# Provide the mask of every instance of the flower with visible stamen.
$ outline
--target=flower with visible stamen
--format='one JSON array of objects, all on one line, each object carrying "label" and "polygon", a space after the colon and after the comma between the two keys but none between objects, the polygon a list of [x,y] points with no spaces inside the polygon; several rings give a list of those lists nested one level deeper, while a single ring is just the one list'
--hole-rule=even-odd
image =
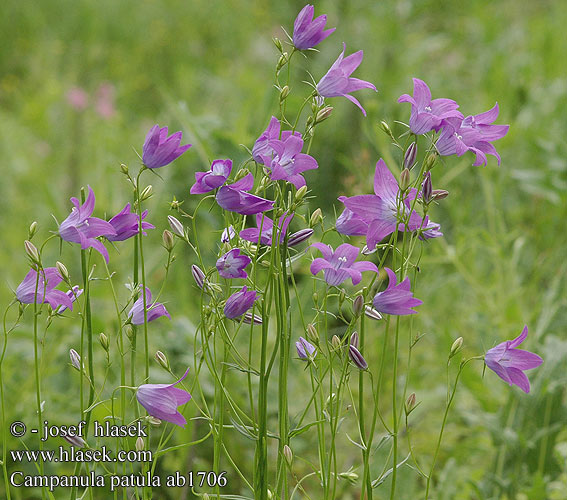
[{"label": "flower with visible stamen", "polygon": [[228,178],[232,170],[232,160],[229,159],[223,160],[218,159],[213,161],[210,168],[210,171],[206,172],[195,172],[195,179],[196,181],[190,190],[190,194],[203,194],[211,191],[223,185]]},{"label": "flower with visible stamen", "polygon": [[239,278],[245,279],[248,275],[244,269],[250,264],[251,260],[247,255],[242,254],[240,248],[234,248],[218,259],[216,263],[216,267],[221,277],[226,278],[226,279]]}]

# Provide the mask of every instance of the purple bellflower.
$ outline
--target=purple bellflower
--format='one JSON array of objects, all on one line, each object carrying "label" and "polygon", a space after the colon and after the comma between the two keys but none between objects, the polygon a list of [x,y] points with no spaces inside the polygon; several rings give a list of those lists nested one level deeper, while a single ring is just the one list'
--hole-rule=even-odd
[{"label": "purple bellflower", "polygon": [[300,359],[305,360],[313,359],[317,354],[315,346],[314,346],[303,337],[299,337],[299,341],[296,342],[296,347],[298,355]]},{"label": "purple bellflower", "polygon": [[[31,304],[35,302],[39,304],[47,302],[53,310],[58,309],[60,305],[72,310],[72,301],[68,294],[55,288],[63,279],[56,267],[50,267],[40,271],[38,281],[38,272],[34,269],[30,269],[23,280],[16,289],[16,299],[23,304]],[[37,283],[37,294],[36,291],[36,281]]]},{"label": "purple bellflower", "polygon": [[421,300],[414,298],[410,288],[410,281],[408,276],[401,283],[397,284],[396,274],[390,268],[385,268],[389,278],[389,282],[387,288],[383,291],[376,294],[373,300],[373,306],[379,312],[394,315],[408,315],[418,313],[411,308],[419,306],[423,303]]},{"label": "purple bellflower", "polygon": [[535,368],[543,363],[543,359],[539,356],[531,352],[522,350],[516,348],[526,339],[529,327],[525,326],[520,335],[513,340],[501,343],[486,352],[484,360],[487,366],[496,373],[499,377],[510,385],[515,384],[527,394],[530,390],[530,383],[528,378],[523,371]]},{"label": "purple bellflower", "polygon": [[[152,304],[152,295],[148,287],[146,287],[145,295],[146,299],[147,319],[148,322],[152,321],[162,316],[166,316],[171,319],[170,315],[163,304],[156,302]],[[139,325],[144,324],[144,300],[143,296],[140,296],[133,305],[128,313],[128,317],[130,317],[131,323],[135,325]]]},{"label": "purple bellflower", "polygon": [[441,225],[430,220],[421,228],[421,232],[419,235],[419,239],[426,240],[441,237],[443,236],[443,234],[440,229],[441,229]]},{"label": "purple bellflower", "polygon": [[371,83],[360,79],[349,77],[358,67],[361,63],[363,58],[363,51],[361,50],[346,57],[344,55],[347,46],[343,42],[343,50],[337,59],[326,74],[320,80],[316,88],[319,95],[323,97],[336,97],[343,96],[355,104],[362,112],[366,117],[366,112],[358,100],[349,93],[366,88],[372,89],[376,92],[376,87]]},{"label": "purple bellflower", "polygon": [[251,260],[247,255],[242,254],[240,248],[234,248],[218,259],[216,263],[217,270],[222,277],[227,279],[236,278],[247,278],[248,274],[244,269],[250,264]]},{"label": "purple bellflower", "polygon": [[168,137],[168,127],[161,128],[156,124],[150,130],[146,136],[143,148],[142,162],[148,168],[152,169],[162,167],[172,162],[180,156],[191,147],[191,143],[180,147],[182,136],[182,132],[177,132]]},{"label": "purple bellflower", "polygon": [[256,140],[252,150],[252,156],[257,163],[264,164],[263,156],[267,155],[271,155],[273,150],[271,146],[271,141],[278,140],[285,141],[292,135],[299,137],[302,135],[298,132],[293,133],[289,130],[282,131],[280,136],[281,125],[279,121],[276,117],[272,116],[269,124],[265,131]]},{"label": "purple bellflower", "polygon": [[[350,197],[338,197],[350,212],[344,213],[339,217],[337,229],[340,233],[353,235],[362,234],[363,223],[366,223],[366,233],[367,245],[369,249],[374,249],[377,243],[387,236],[393,233],[396,229],[403,231],[414,231],[423,226],[427,225],[428,219],[424,219],[415,211],[410,212],[411,206],[410,202],[414,199],[417,193],[415,188],[410,189],[398,210],[399,194],[399,184],[382,159],[380,159],[376,165],[374,181],[374,195],[361,195]],[[398,220],[399,215],[405,219],[409,219],[407,224]]]},{"label": "purple bellflower", "polygon": [[190,189],[190,194],[203,194],[211,191],[223,185],[230,175],[232,168],[232,162],[230,159],[222,160],[213,160],[210,171],[206,172],[196,172],[195,175],[196,182]]},{"label": "purple bellflower", "polygon": [[253,188],[254,180],[253,175],[250,173],[238,181],[230,185],[221,187],[217,193],[216,200],[221,208],[244,215],[251,215],[273,209],[274,202],[246,192]]},{"label": "purple bellflower", "polygon": [[189,372],[189,367],[183,376],[178,380],[171,384],[144,384],[139,387],[136,393],[137,400],[146,410],[148,414],[156,418],[184,427],[187,422],[185,418],[177,409],[177,407],[186,403],[191,399],[191,395],[185,390],[174,387],[177,384],[185,379]]},{"label": "purple bellflower", "polygon": [[[240,232],[240,238],[255,244],[261,244],[271,246],[274,228],[273,220],[266,216],[261,214],[256,214],[256,222],[257,228],[249,228],[245,229]],[[286,211],[279,219],[278,224],[279,244],[283,243],[288,227],[294,214],[288,216]]]},{"label": "purple bellflower", "polygon": [[314,7],[308,4],[300,11],[294,23],[293,44],[297,50],[306,50],[316,46],[334,32],[336,28],[324,30],[327,16],[323,15],[313,19],[314,13]]},{"label": "purple bellflower", "polygon": [[[82,295],[84,289],[80,289],[76,284],[73,288],[67,291],[66,294],[72,302],[73,302],[78,299],[78,297]],[[58,314],[62,314],[68,307],[65,305],[61,305],[54,311]]]},{"label": "purple bellflower", "polygon": [[368,369],[368,364],[367,362],[356,346],[351,343],[349,346],[349,357],[355,366],[361,370],[364,371]]},{"label": "purple bellflower", "polygon": [[224,313],[227,318],[233,319],[241,316],[252,307],[254,303],[259,297],[255,290],[250,290],[249,292],[246,285],[240,290],[231,295],[227,300],[224,309]]},{"label": "purple bellflower", "polygon": [[221,238],[221,242],[224,243],[228,243],[233,239],[236,234],[236,233],[233,226],[231,225],[227,228],[226,228],[222,231]]},{"label": "purple bellflower", "polygon": [[[127,203],[123,210],[109,220],[109,222],[115,230],[116,234],[105,236],[110,241],[123,241],[138,234],[139,230],[139,217],[137,213],[132,213],[130,203]],[[156,227],[148,222],[143,221],[142,226],[143,234],[146,235],[145,229],[153,229]],[[148,212],[146,209],[142,214],[142,220],[147,216]]]},{"label": "purple bellflower", "polygon": [[83,250],[91,247],[100,252],[108,263],[109,258],[108,252],[102,242],[96,239],[97,237],[104,236],[108,238],[116,235],[116,230],[110,223],[98,218],[91,217],[95,204],[95,196],[93,190],[88,185],[88,195],[84,204],[81,205],[77,198],[73,197],[70,199],[74,206],[69,216],[63,221],[59,227],[59,234],[63,240],[76,243],[80,243]]},{"label": "purple bellflower", "polygon": [[398,103],[407,102],[411,103],[410,130],[417,135],[424,134],[432,130],[438,130],[441,128],[443,119],[450,118],[463,119],[462,113],[458,111],[459,105],[453,100],[444,98],[432,100],[430,90],[426,83],[420,79],[414,78],[413,80],[414,88],[413,97],[407,94],[400,95]]},{"label": "purple bellflower", "polygon": [[363,271],[372,271],[378,273],[378,269],[374,263],[367,261],[361,261],[355,262],[360,250],[356,247],[346,243],[339,245],[334,252],[331,246],[321,243],[315,243],[310,246],[316,248],[323,254],[323,258],[315,258],[311,264],[310,270],[313,275],[318,274],[322,269],[324,272],[324,278],[327,284],[333,286],[338,286],[350,277],[353,285],[357,285],[361,280]]}]

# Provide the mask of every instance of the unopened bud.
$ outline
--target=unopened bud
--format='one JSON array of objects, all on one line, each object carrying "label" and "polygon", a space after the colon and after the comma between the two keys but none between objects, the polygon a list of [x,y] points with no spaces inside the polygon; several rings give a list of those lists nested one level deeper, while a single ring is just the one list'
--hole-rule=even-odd
[{"label": "unopened bud", "polygon": [[337,335],[333,335],[331,342],[332,345],[335,350],[339,349],[341,346],[341,341]]},{"label": "unopened bud", "polygon": [[229,243],[232,238],[236,235],[236,233],[232,225],[228,226],[230,227],[224,229],[221,235],[221,242],[224,243]]},{"label": "unopened bud", "polygon": [[103,333],[101,332],[99,336],[99,339],[100,343],[104,350],[108,352],[109,348],[109,340],[107,336]]},{"label": "unopened bud", "polygon": [[461,349],[463,344],[463,338],[459,336],[453,343],[451,347],[449,358],[451,358],[457,354]]},{"label": "unopened bud", "polygon": [[183,238],[185,237],[185,230],[183,224],[175,217],[171,215],[168,216],[168,221],[173,233]]},{"label": "unopened bud", "polygon": [[206,493],[204,493],[202,498],[204,499],[202,500],[209,500],[210,498],[208,494]]},{"label": "unopened bud", "polygon": [[191,270],[192,275],[195,281],[195,282],[199,288],[203,289],[203,288],[205,281],[205,275],[203,271],[196,265],[192,265]]},{"label": "unopened bud", "polygon": [[308,190],[307,186],[305,185],[298,189],[296,193],[295,200],[299,202],[300,201],[304,198]]},{"label": "unopened bud", "polygon": [[351,335],[350,340],[350,345],[356,347],[354,348],[358,348],[359,341],[359,337],[358,332],[354,331]]},{"label": "unopened bud", "polygon": [[81,371],[81,358],[77,351],[74,349],[70,349],[69,353],[70,359],[72,365],[77,371]]},{"label": "unopened bud", "polygon": [[359,477],[357,473],[356,473],[352,470],[350,470],[345,472],[339,473],[339,477],[348,481],[352,484],[356,484],[356,481],[357,483]]},{"label": "unopened bud", "polygon": [[318,111],[315,119],[315,123],[320,123],[330,117],[333,111],[333,107],[327,106],[322,109]]},{"label": "unopened bud", "polygon": [[319,304],[318,303],[318,299],[319,297],[317,292],[315,292],[312,294],[312,298],[315,305]]},{"label": "unopened bud", "polygon": [[140,436],[136,439],[135,448],[137,451],[141,451],[145,449],[145,444],[144,439]]},{"label": "unopened bud", "polygon": [[315,226],[323,220],[322,212],[320,208],[317,208],[312,214],[310,218],[310,222],[309,223],[310,227],[314,227]]},{"label": "unopened bud", "polygon": [[127,175],[129,174],[129,170],[127,165],[121,163],[120,168],[123,174]]},{"label": "unopened bud", "polygon": [[132,341],[134,337],[134,329],[133,329],[130,324],[126,329],[126,334],[129,340]]},{"label": "unopened bud", "polygon": [[403,160],[403,166],[408,169],[411,170],[415,164],[417,153],[417,146],[416,142],[412,142],[405,152]]},{"label": "unopened bud", "polygon": [[269,488],[267,491],[267,494],[268,500],[272,500],[273,498],[273,494]]},{"label": "unopened bud", "polygon": [[163,352],[158,350],[155,354],[154,358],[164,369],[169,370],[170,367],[169,362],[166,356]]},{"label": "unopened bud", "polygon": [[276,71],[279,71],[286,63],[288,59],[288,55],[287,52],[283,52],[279,59],[276,67]]},{"label": "unopened bud", "polygon": [[284,445],[283,449],[283,453],[285,458],[288,465],[289,466],[291,466],[293,461],[293,453],[291,449],[288,445]]},{"label": "unopened bud", "polygon": [[361,296],[363,295],[359,295],[354,299],[352,308],[354,316],[359,316],[361,313],[363,309],[364,305],[364,298]]},{"label": "unopened bud", "polygon": [[171,252],[174,246],[174,239],[173,234],[167,229],[163,231],[163,236],[162,234],[163,242],[164,246],[168,252]]},{"label": "unopened bud", "polygon": [[280,95],[279,98],[281,104],[288,96],[290,92],[290,89],[288,85],[285,85],[280,92]]},{"label": "unopened bud", "polygon": [[147,416],[146,419],[150,425],[155,426],[160,426],[162,422],[161,420],[155,417],[151,416]]},{"label": "unopened bud", "polygon": [[86,444],[85,440],[81,437],[79,436],[75,436],[63,435],[63,438],[73,446],[77,447],[78,448],[83,448],[87,445]]},{"label": "unopened bud", "polygon": [[306,335],[309,340],[315,343],[319,341],[319,338],[318,333],[316,327],[312,324],[311,323],[307,325],[306,331]]},{"label": "unopened bud", "polygon": [[437,189],[432,191],[432,199],[436,201],[441,200],[445,198],[449,195],[449,192],[445,190],[439,189]]},{"label": "unopened bud", "polygon": [[283,52],[283,47],[281,42],[277,37],[273,37],[272,40],[274,44],[278,50],[279,52]]},{"label": "unopened bud", "polygon": [[405,403],[405,407],[404,407],[406,415],[408,415],[415,409],[416,405],[416,394],[412,393],[407,399]]},{"label": "unopened bud", "polygon": [[25,251],[26,253],[33,263],[38,264],[42,263],[41,262],[39,252],[36,247],[31,241],[27,240],[26,239],[24,243]]},{"label": "unopened bud", "polygon": [[389,126],[385,121],[381,121],[380,124],[381,127],[384,132],[393,139],[394,139],[393,133],[392,132]]},{"label": "unopened bud", "polygon": [[405,169],[401,171],[399,184],[401,192],[402,191],[406,191],[409,187],[411,183],[411,179],[410,172],[408,168],[403,168]]},{"label": "unopened bud", "polygon": [[367,370],[368,366],[367,362],[362,355],[354,345],[350,344],[349,347],[349,357],[356,367],[363,371]]},{"label": "unopened bud", "polygon": [[37,231],[38,223],[35,221],[34,221],[30,224],[28,232],[28,239],[31,240],[36,233]]},{"label": "unopened bud", "polygon": [[435,164],[437,160],[438,155],[436,153],[432,153],[426,158],[424,166],[426,171],[431,169]]},{"label": "unopened bud", "polygon": [[153,193],[153,189],[152,185],[148,185],[141,193],[139,198],[141,202],[142,201],[149,199],[152,195]]},{"label": "unopened bud", "polygon": [[425,179],[422,184],[422,198],[424,202],[424,203],[428,204],[431,202],[432,198],[432,189],[431,174],[429,170],[424,174]]},{"label": "unopened bud", "polygon": [[70,276],[68,271],[65,265],[57,260],[56,264],[56,268],[63,279],[66,283],[70,283]]},{"label": "unopened bud", "polygon": [[244,315],[243,319],[243,323],[248,324],[253,324],[260,325],[264,322],[261,316],[254,314],[248,311]]},{"label": "unopened bud", "polygon": [[371,249],[366,245],[365,244],[361,252],[364,255],[370,255],[376,252],[377,251],[377,247],[375,246]]},{"label": "unopened bud", "polygon": [[382,315],[374,308],[370,306],[366,305],[368,306],[365,306],[365,315],[371,319],[378,320],[382,319]]},{"label": "unopened bud", "polygon": [[238,171],[235,176],[235,182],[247,176],[250,172],[247,168],[243,168],[239,170]]}]

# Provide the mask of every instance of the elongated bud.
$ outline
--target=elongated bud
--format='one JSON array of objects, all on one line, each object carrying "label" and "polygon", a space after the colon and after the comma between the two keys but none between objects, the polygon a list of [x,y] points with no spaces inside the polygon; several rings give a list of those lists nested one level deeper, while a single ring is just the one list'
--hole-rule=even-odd
[{"label": "elongated bud", "polygon": [[349,347],[349,356],[351,360],[355,365],[355,366],[361,370],[367,370],[368,366],[366,361],[362,355],[354,345],[350,344]]},{"label": "elongated bud", "polygon": [[406,415],[408,415],[415,409],[416,405],[416,394],[412,393],[407,399],[405,403],[405,407],[404,407]]},{"label": "elongated bud", "polygon": [[228,226],[230,227],[224,229],[221,235],[221,242],[224,243],[229,243],[232,238],[236,235],[236,233],[232,225]]},{"label": "elongated bud", "polygon": [[146,419],[149,424],[156,427],[161,425],[162,421],[159,419],[155,417],[151,416],[147,416]]},{"label": "elongated bud", "polygon": [[144,439],[140,436],[136,439],[135,448],[137,451],[141,451],[145,449],[145,444]]},{"label": "elongated bud", "polygon": [[288,55],[287,52],[283,52],[279,59],[276,67],[276,71],[279,71],[286,63],[288,59]]},{"label": "elongated bud", "polygon": [[277,37],[273,37],[272,40],[274,44],[278,50],[279,52],[283,52],[283,47],[281,42]]},{"label": "elongated bud", "polygon": [[148,199],[152,196],[153,192],[153,188],[152,185],[149,185],[141,192],[140,197],[140,201],[143,201]]},{"label": "elongated bud", "polygon": [[449,358],[451,358],[454,356],[461,350],[463,342],[463,338],[459,336],[453,343],[450,352]]},{"label": "elongated bud", "polygon": [[284,445],[283,449],[283,453],[285,458],[288,465],[289,466],[291,466],[293,461],[293,453],[291,449],[288,445]]},{"label": "elongated bud", "polygon": [[317,292],[315,292],[312,294],[312,298],[315,305],[319,304],[318,303],[318,300],[319,296]]},{"label": "elongated bud", "polygon": [[410,171],[406,168],[401,172],[400,177],[399,185],[401,191],[406,191],[409,187],[411,183]]},{"label": "elongated bud", "polygon": [[336,350],[340,348],[341,346],[341,342],[338,336],[334,334],[331,340],[332,347]]},{"label": "elongated bud", "polygon": [[253,324],[260,325],[264,322],[263,321],[262,317],[256,314],[254,314],[249,311],[248,312],[244,314],[243,321],[243,323],[248,324]]},{"label": "elongated bud", "polygon": [[365,305],[365,315],[371,319],[375,320],[379,320],[382,319],[382,315],[375,309],[372,307],[367,305],[366,307]]},{"label": "elongated bud", "polygon": [[203,271],[196,265],[192,265],[191,270],[192,275],[195,281],[195,282],[199,288],[203,289],[203,288],[205,281],[205,275]]},{"label": "elongated bud", "polygon": [[63,279],[66,283],[70,283],[70,276],[68,271],[65,265],[57,260],[56,265],[56,267],[59,273]]},{"label": "elongated bud", "polygon": [[315,123],[320,123],[324,121],[331,116],[334,107],[326,106],[325,107],[318,111],[315,119]]},{"label": "elongated bud", "polygon": [[382,129],[387,135],[393,139],[394,139],[394,137],[392,132],[389,126],[385,121],[381,121],[380,124],[380,125]]},{"label": "elongated bud", "polygon": [[403,163],[404,168],[406,168],[410,170],[414,167],[417,154],[417,146],[416,142],[412,142],[406,150],[404,154]]},{"label": "elongated bud", "polygon": [[288,239],[288,247],[293,247],[298,245],[308,240],[313,234],[314,230],[310,228],[306,228],[301,230],[290,235]]},{"label": "elongated bud", "polygon": [[30,224],[28,232],[28,239],[31,240],[36,233],[37,231],[38,223],[35,221],[34,221]]},{"label": "elongated bud", "polygon": [[28,240],[25,240],[24,244],[25,250],[26,253],[33,263],[37,264],[41,264],[41,261],[39,253],[35,245]]},{"label": "elongated bud", "polygon": [[312,214],[310,218],[310,222],[309,223],[310,227],[314,227],[315,226],[323,220],[322,212],[320,208],[317,208]]},{"label": "elongated bud", "polygon": [[107,336],[102,332],[101,332],[99,336],[99,339],[100,343],[104,350],[108,352],[109,348],[109,340]]},{"label": "elongated bud", "polygon": [[173,234],[167,229],[163,231],[163,236],[162,234],[163,242],[164,246],[168,252],[172,252],[174,245],[175,244]]},{"label": "elongated bud", "polygon": [[281,104],[286,98],[287,98],[290,92],[290,89],[288,85],[285,85],[282,89],[280,93],[279,99]]},{"label": "elongated bud", "polygon": [[372,249],[368,248],[367,244],[366,246],[365,244],[361,252],[364,255],[370,255],[376,252],[377,250],[376,246]]},{"label": "elongated bud", "polygon": [[348,481],[352,484],[356,484],[356,481],[357,483],[359,477],[357,473],[350,469],[347,471],[339,473],[339,477]]},{"label": "elongated bud", "polygon": [[129,340],[132,341],[134,337],[134,330],[129,324],[126,328],[126,334]]},{"label": "elongated bud", "polygon": [[63,438],[73,446],[79,448],[83,448],[87,445],[85,441],[82,437],[78,436],[72,436],[64,435]]},{"label": "elongated bud", "polygon": [[436,201],[441,200],[445,198],[449,195],[449,192],[445,190],[439,189],[437,189],[432,191],[432,199]]},{"label": "elongated bud", "polygon": [[247,176],[250,172],[247,168],[241,168],[236,174],[235,178],[235,182]]},{"label": "elongated bud", "polygon": [[364,300],[362,296],[363,295],[359,295],[354,299],[352,308],[354,316],[359,316],[362,312],[364,305]]},{"label": "elongated bud", "polygon": [[426,159],[424,164],[425,170],[430,170],[435,164],[437,160],[438,155],[435,153],[431,153]]},{"label": "elongated bud", "polygon": [[163,352],[158,350],[155,354],[154,357],[155,359],[164,369],[169,370],[170,367],[169,362],[166,356]]},{"label": "elongated bud", "polygon": [[431,202],[432,198],[432,189],[431,174],[429,170],[424,174],[425,178],[422,185],[422,198],[424,202],[424,203],[428,204]]},{"label": "elongated bud", "polygon": [[120,167],[122,173],[126,175],[130,174],[129,173],[129,169],[127,165],[123,164],[121,164]]},{"label": "elongated bud", "polygon": [[80,356],[75,349],[70,349],[69,353],[70,359],[72,365],[77,371],[81,371],[81,358]]},{"label": "elongated bud", "polygon": [[306,331],[306,335],[309,340],[316,343],[319,341],[319,338],[317,330],[315,326],[315,325],[311,324],[311,323],[307,325]]},{"label": "elongated bud", "polygon": [[350,345],[356,348],[358,348],[359,340],[359,336],[357,331],[355,331],[351,334],[350,341]]},{"label": "elongated bud", "polygon": [[175,217],[171,215],[168,216],[168,221],[173,233],[183,238],[185,237],[185,230],[183,224]]},{"label": "elongated bud", "polygon": [[307,186],[306,185],[301,187],[297,190],[295,198],[297,202],[301,201],[305,196],[308,190]]}]

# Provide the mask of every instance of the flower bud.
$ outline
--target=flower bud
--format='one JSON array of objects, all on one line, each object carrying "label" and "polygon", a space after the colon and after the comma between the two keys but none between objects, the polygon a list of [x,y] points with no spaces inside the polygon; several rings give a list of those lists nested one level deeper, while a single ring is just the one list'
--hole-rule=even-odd
[{"label": "flower bud", "polygon": [[307,186],[305,185],[298,189],[296,193],[295,200],[298,202],[302,200],[305,196],[308,190]]},{"label": "flower bud", "polygon": [[75,349],[70,349],[69,353],[70,359],[72,365],[77,371],[81,371],[81,358],[80,356]]},{"label": "flower bud", "polygon": [[309,340],[316,343],[319,341],[319,336],[317,331],[315,325],[311,323],[307,325],[306,331],[306,335]]},{"label": "flower bud", "polygon": [[37,264],[41,264],[40,254],[35,245],[28,240],[25,240],[24,244],[25,250],[26,253],[33,263]]},{"label": "flower bud", "polygon": [[208,494],[206,493],[204,493],[202,499],[205,500],[210,500],[210,498]]},{"label": "flower bud", "polygon": [[283,453],[285,458],[288,465],[289,466],[293,465],[292,464],[293,458],[293,453],[290,447],[286,444],[283,448]]},{"label": "flower bud", "polygon": [[309,223],[310,227],[313,227],[319,223],[323,220],[322,212],[320,208],[317,208],[312,214],[310,218],[310,222]]},{"label": "flower bud", "polygon": [[183,224],[175,217],[171,215],[168,216],[168,221],[173,233],[183,238],[185,237],[185,230]]},{"label": "flower bud", "polygon": [[169,370],[170,367],[169,362],[166,356],[163,352],[158,350],[155,354],[154,358],[164,369]]},{"label": "flower bud", "polygon": [[463,344],[463,338],[459,336],[453,343],[451,347],[449,358],[451,358],[457,354],[461,349]]},{"label": "flower bud", "polygon": [[431,169],[435,164],[437,160],[438,155],[435,153],[431,153],[426,159],[424,164],[425,168],[426,171]]},{"label": "flower bud", "polygon": [[272,40],[274,44],[278,50],[279,52],[283,52],[283,47],[281,42],[277,37],[273,37]]},{"label": "flower bud", "polygon": [[312,298],[315,305],[319,304],[318,303],[318,299],[319,297],[317,292],[315,292],[312,294]]},{"label": "flower bud", "polygon": [[417,145],[415,141],[410,144],[410,145],[406,150],[404,154],[403,163],[404,168],[411,170],[415,164],[417,153]]},{"label": "flower bud", "polygon": [[394,139],[393,133],[392,132],[389,126],[385,121],[381,121],[380,124],[381,127],[384,132],[393,139]]},{"label": "flower bud", "polygon": [[83,448],[87,445],[86,444],[85,440],[81,437],[79,436],[75,436],[63,435],[62,437],[73,446],[77,447],[78,448]]},{"label": "flower bud", "polygon": [[416,394],[412,393],[407,399],[405,403],[405,407],[404,407],[406,415],[408,415],[415,409],[416,405]]},{"label": "flower bud", "polygon": [[358,332],[354,331],[351,335],[350,340],[350,345],[355,346],[353,347],[358,348],[359,341],[359,337]]},{"label": "flower bud", "polygon": [[364,298],[361,296],[363,295],[359,295],[354,299],[352,308],[354,316],[359,316],[361,313],[363,309],[364,305]]},{"label": "flower bud", "polygon": [[287,62],[288,58],[288,54],[287,52],[283,52],[279,59],[276,67],[276,71],[279,71]]},{"label": "flower bud", "polygon": [[307,241],[313,234],[314,230],[309,228],[305,228],[290,235],[288,239],[288,247],[293,247],[298,245],[303,242]]},{"label": "flower bud", "polygon": [[122,173],[126,175],[130,174],[129,173],[129,170],[127,165],[123,164],[121,164],[120,167]]},{"label": "flower bud", "polygon": [[424,203],[428,204],[431,202],[432,198],[432,188],[431,175],[429,169],[424,175],[424,180],[422,184],[422,198],[424,202]]},{"label": "flower bud", "polygon": [[135,448],[137,451],[141,451],[145,449],[145,444],[144,439],[140,436],[136,439]]},{"label": "flower bud", "polygon": [[371,319],[378,320],[382,319],[382,315],[375,309],[372,307],[367,305],[366,307],[365,305],[365,315]]},{"label": "flower bud", "polygon": [[151,425],[156,427],[161,425],[161,420],[155,417],[151,416],[148,415],[146,418],[147,422]]},{"label": "flower bud", "polygon": [[164,246],[168,252],[172,252],[174,245],[175,244],[173,234],[167,229],[163,231],[163,236],[162,234],[163,242]]},{"label": "flower bud", "polygon": [[139,201],[144,201],[148,199],[152,196],[153,192],[153,188],[152,185],[148,185],[141,193],[139,199],[141,200]]},{"label": "flower bud", "polygon": [[28,234],[28,239],[31,240],[35,234],[36,234],[38,225],[37,221],[33,221],[30,225],[29,227]]},{"label": "flower bud", "polygon": [[107,336],[102,332],[99,335],[99,341],[104,350],[108,352],[109,348],[109,340]]},{"label": "flower bud", "polygon": [[408,168],[403,168],[405,169],[401,171],[399,184],[401,192],[402,191],[406,191],[409,187],[411,183],[411,181],[410,172]]},{"label": "flower bud", "polygon": [[356,484],[356,481],[357,483],[359,477],[357,473],[356,474],[353,470],[349,470],[345,472],[339,473],[339,477],[348,481],[352,484]]},{"label": "flower bud", "polygon": [[341,341],[337,335],[333,335],[332,339],[331,340],[332,347],[336,350],[338,350],[341,346]]},{"label": "flower bud", "polygon": [[432,191],[432,199],[436,201],[441,200],[445,198],[449,195],[449,192],[445,190],[439,189],[437,189]]},{"label": "flower bud", "polygon": [[320,123],[330,117],[333,111],[333,107],[327,106],[322,109],[318,111],[315,119],[315,123]]},{"label": "flower bud", "polygon": [[70,276],[68,271],[65,265],[57,260],[56,264],[56,268],[63,279],[66,283],[70,283]]},{"label": "flower bud", "polygon": [[362,355],[355,346],[351,343],[349,346],[349,357],[356,367],[363,371],[367,370],[368,366],[367,362]]},{"label": "flower bud", "polygon": [[247,168],[243,168],[239,170],[238,171],[235,176],[235,182],[242,179],[247,176],[250,172]]},{"label": "flower bud", "polygon": [[280,95],[279,98],[281,104],[288,96],[290,92],[290,89],[288,85],[285,85],[280,92]]},{"label": "flower bud", "polygon": [[230,227],[224,229],[221,235],[221,242],[224,243],[229,243],[231,239],[233,239],[236,234],[236,233],[232,225],[228,226]]},{"label": "flower bud", "polygon": [[126,329],[126,334],[129,340],[132,341],[134,337],[134,329],[133,329],[130,324]]},{"label": "flower bud", "polygon": [[377,250],[376,245],[373,249],[369,249],[367,245],[364,245],[364,246],[361,252],[364,255],[370,255],[376,252]]},{"label": "flower bud", "polygon": [[192,265],[191,270],[192,275],[195,282],[199,288],[203,289],[203,288],[205,281],[205,275],[203,271],[196,265]]},{"label": "flower bud", "polygon": [[248,324],[253,324],[260,325],[264,322],[261,316],[254,314],[249,311],[244,314],[243,319],[243,323]]}]

